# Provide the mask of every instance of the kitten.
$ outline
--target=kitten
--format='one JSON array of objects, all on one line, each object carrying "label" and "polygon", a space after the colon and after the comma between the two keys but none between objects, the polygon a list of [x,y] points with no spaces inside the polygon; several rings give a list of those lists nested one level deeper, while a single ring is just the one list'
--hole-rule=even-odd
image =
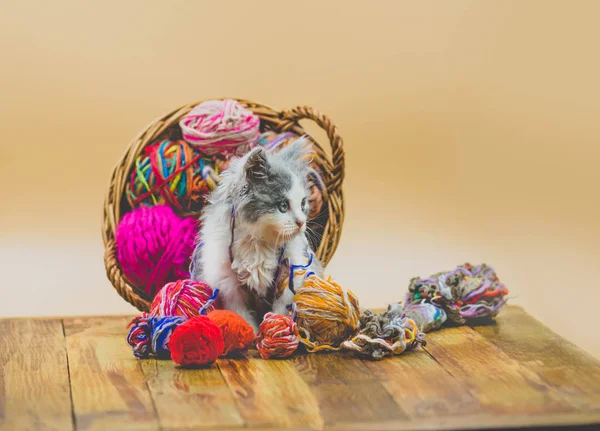
[{"label": "kitten", "polygon": [[298,287],[302,285],[304,273],[311,270],[321,277],[322,267],[310,249],[306,235],[309,206],[307,177],[312,170],[304,160],[308,152],[307,141],[303,137],[277,153],[268,153],[260,146],[241,158],[233,160],[229,168],[223,173],[222,180],[216,190],[210,195],[202,216],[201,246],[197,247],[192,258],[192,278],[205,281],[214,288],[220,289],[219,298],[224,308],[239,313],[256,331],[265,312],[270,311],[285,315],[288,305],[292,303],[294,294],[290,285],[276,298],[274,292],[276,282],[289,274],[289,265],[303,265],[302,270],[293,273],[292,285]]}]

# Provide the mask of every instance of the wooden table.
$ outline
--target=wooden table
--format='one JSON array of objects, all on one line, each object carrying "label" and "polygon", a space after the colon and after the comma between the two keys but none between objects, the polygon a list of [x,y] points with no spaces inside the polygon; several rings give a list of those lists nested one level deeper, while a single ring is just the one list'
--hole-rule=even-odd
[{"label": "wooden table", "polygon": [[344,354],[316,354],[285,360],[263,360],[251,353],[247,359],[221,360],[209,370],[186,370],[178,368],[170,361],[136,360],[125,340],[128,316],[43,319],[0,319],[0,430],[38,429],[208,429],[269,428],[365,430],[408,429],[503,428],[550,425],[559,426],[600,424],[600,362],[552,332],[517,307],[509,306],[501,312],[496,325],[444,329],[429,334],[427,347],[376,363]]}]

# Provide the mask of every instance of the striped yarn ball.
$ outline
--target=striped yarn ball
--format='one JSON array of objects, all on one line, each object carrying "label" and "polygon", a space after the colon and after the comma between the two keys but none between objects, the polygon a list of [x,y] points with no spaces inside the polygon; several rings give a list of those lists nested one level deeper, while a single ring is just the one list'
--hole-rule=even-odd
[{"label": "striped yarn ball", "polygon": [[260,118],[235,100],[213,100],[204,102],[195,107],[179,121],[183,137],[188,143],[208,155],[237,153],[242,154],[250,149],[255,143],[259,136]]},{"label": "striped yarn ball", "polygon": [[181,316],[187,318],[201,314],[201,312],[208,313],[215,309],[214,302],[218,293],[218,289],[214,291],[206,282],[184,279],[166,284],[158,293],[151,304],[150,315],[162,317],[169,316]]},{"label": "striped yarn ball", "polygon": [[215,189],[219,181],[219,172],[214,161],[203,156],[201,152],[193,148],[183,140],[174,141],[166,139],[156,141],[144,148],[144,152],[136,159],[125,194],[131,208],[167,204],[179,214],[196,216],[200,214],[204,201],[204,197],[211,191]]},{"label": "striped yarn ball", "polygon": [[259,353],[263,359],[278,358],[284,358],[290,356],[297,350],[299,343],[298,333],[296,325],[292,317],[273,313],[267,313],[264,317],[263,321],[260,326],[256,339],[256,346]]},{"label": "striped yarn ball", "polygon": [[126,341],[132,346],[134,355],[139,358],[146,358],[150,356],[154,356],[159,359],[170,359],[170,351],[168,345],[171,336],[175,328],[187,320],[179,316],[162,317],[150,316],[145,312],[142,315],[132,320],[130,324],[131,328]]}]

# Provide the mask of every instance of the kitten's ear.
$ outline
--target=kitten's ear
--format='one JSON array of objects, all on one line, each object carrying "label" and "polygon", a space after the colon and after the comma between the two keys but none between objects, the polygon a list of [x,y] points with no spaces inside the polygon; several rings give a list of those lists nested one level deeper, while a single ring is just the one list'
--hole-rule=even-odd
[{"label": "kitten's ear", "polygon": [[281,156],[291,161],[305,161],[309,158],[312,153],[312,146],[307,136],[302,136],[289,145],[284,148],[280,151]]},{"label": "kitten's ear", "polygon": [[254,149],[249,153],[248,158],[244,166],[246,177],[248,181],[257,180],[263,180],[267,178],[267,165],[266,152],[263,147],[259,147]]}]

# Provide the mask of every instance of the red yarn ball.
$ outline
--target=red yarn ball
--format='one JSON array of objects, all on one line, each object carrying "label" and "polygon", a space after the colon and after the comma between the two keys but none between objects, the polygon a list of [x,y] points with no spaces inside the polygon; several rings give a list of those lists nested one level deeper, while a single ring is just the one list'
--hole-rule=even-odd
[{"label": "red yarn ball", "polygon": [[218,357],[223,353],[224,347],[224,342],[221,329],[210,319],[205,316],[194,316],[176,328],[171,336],[168,345],[171,353],[171,357],[175,363],[187,367],[195,367],[209,365],[215,362]]},{"label": "red yarn ball", "polygon": [[207,315],[217,326],[221,328],[223,334],[224,346],[223,356],[231,355],[236,356],[245,352],[253,343],[255,338],[254,331],[250,325],[239,315],[229,310],[214,310]]},{"label": "red yarn ball", "polygon": [[214,291],[206,282],[184,279],[166,284],[158,293],[151,304],[149,315],[162,317],[169,316],[180,316],[188,318],[200,314],[200,310],[205,306],[205,312],[210,312],[214,310]]},{"label": "red yarn ball", "polygon": [[267,313],[264,318],[259,328],[256,340],[256,345],[259,353],[263,359],[276,358],[284,358],[290,356],[297,350],[299,342],[297,328],[295,322],[291,317],[273,313]]},{"label": "red yarn ball", "polygon": [[189,277],[189,266],[198,229],[197,220],[193,218],[181,218],[175,214],[171,208],[165,205],[151,207],[140,207],[124,215],[118,226],[115,235],[118,261],[127,279],[153,299],[158,290],[168,282]]}]

